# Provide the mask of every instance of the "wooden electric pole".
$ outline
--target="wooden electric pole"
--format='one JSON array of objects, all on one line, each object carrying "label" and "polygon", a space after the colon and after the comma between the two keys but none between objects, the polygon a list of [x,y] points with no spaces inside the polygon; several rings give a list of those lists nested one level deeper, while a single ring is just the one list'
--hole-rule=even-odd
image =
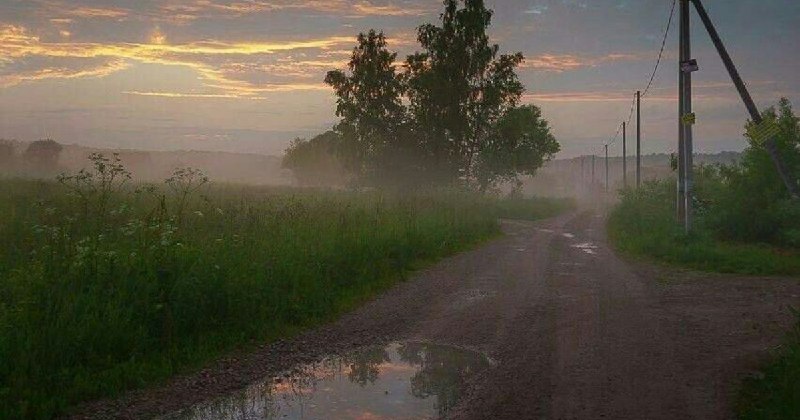
[{"label": "wooden electric pole", "polygon": [[687,233],[691,230],[692,222],[693,178],[693,125],[695,121],[692,104],[692,72],[695,70],[691,68],[691,35],[690,0],[681,0],[681,33],[682,37],[680,71],[684,81],[682,98],[683,106],[683,113],[681,117],[681,128],[684,133],[683,139],[684,147],[683,155],[684,159],[683,167],[684,173],[684,215],[683,224]]},{"label": "wooden electric pole", "polygon": [[[677,174],[676,216],[679,223],[683,224],[685,212],[685,197],[684,190],[685,186],[684,177],[685,173],[684,168],[685,161],[684,154],[684,136],[683,123],[680,118],[684,115],[684,103],[683,99],[684,91],[684,78],[682,72],[679,67],[678,96],[678,129],[677,166],[676,170]],[[680,36],[679,47],[681,51],[678,56],[682,56],[683,40],[683,33],[680,31]]]},{"label": "wooden electric pole", "polygon": [[627,187],[627,152],[626,148],[627,136],[627,122],[623,122],[622,125],[623,134],[622,149],[622,155],[623,177],[623,188],[626,189]]},{"label": "wooden electric pole", "polygon": [[609,190],[609,172],[608,151],[608,144],[604,145],[605,151],[605,189],[607,193]]},{"label": "wooden electric pole", "polygon": [[636,187],[640,189],[641,183],[641,91],[637,91],[636,96],[637,118],[637,127],[636,150]]}]

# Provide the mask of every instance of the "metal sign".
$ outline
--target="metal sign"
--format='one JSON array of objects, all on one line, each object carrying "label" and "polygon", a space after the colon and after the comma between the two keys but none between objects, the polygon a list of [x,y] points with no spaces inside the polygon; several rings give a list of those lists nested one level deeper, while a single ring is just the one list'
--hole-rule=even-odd
[{"label": "metal sign", "polygon": [[694,125],[696,122],[696,114],[694,113],[689,113],[684,115],[681,119],[684,125]]},{"label": "metal sign", "polygon": [[699,70],[699,66],[697,60],[695,59],[690,59],[680,63],[681,71],[685,73],[690,73],[695,72]]},{"label": "metal sign", "polygon": [[772,120],[765,120],[758,124],[754,124],[749,127],[747,131],[748,137],[753,140],[754,143],[758,145],[762,145],[771,138],[777,136],[780,132],[780,127]]}]

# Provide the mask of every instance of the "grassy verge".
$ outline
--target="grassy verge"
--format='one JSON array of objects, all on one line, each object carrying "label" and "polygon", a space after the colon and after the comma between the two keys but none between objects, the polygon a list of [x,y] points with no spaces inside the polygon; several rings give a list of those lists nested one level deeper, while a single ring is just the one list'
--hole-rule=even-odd
[{"label": "grassy verge", "polygon": [[769,245],[725,242],[716,239],[710,229],[705,227],[702,213],[697,215],[694,232],[689,235],[685,234],[680,226],[675,222],[673,185],[668,181],[646,184],[641,190],[624,192],[620,203],[610,214],[608,226],[609,237],[617,249],[628,254],[704,271],[761,275],[800,275],[800,250],[779,249]]},{"label": "grassy verge", "polygon": [[[780,249],[767,245],[723,242],[715,239],[712,230],[705,225],[704,214],[700,213],[695,222],[695,231],[688,236],[674,221],[674,193],[669,181],[647,184],[642,190],[625,192],[620,203],[612,212],[609,219],[609,235],[612,242],[618,249],[628,254],[705,271],[762,275],[800,275],[800,251]],[[740,418],[749,420],[774,419],[796,419],[800,410],[800,322],[789,335],[785,344],[774,356],[771,362],[763,367],[763,378],[746,380],[743,385],[737,409]]]},{"label": "grassy verge", "polygon": [[537,220],[552,217],[570,210],[576,205],[572,199],[549,198],[534,197],[532,198],[512,198],[500,200],[495,203],[498,210],[499,217],[506,219],[527,220]]},{"label": "grassy verge", "polygon": [[741,420],[790,420],[797,419],[800,412],[800,317],[798,323],[789,335],[785,343],[776,353],[772,361],[762,368],[763,376],[746,380],[742,387],[737,409]]},{"label": "grassy verge", "polygon": [[0,418],[49,418],[82,401],[115,395],[123,391],[156,383],[177,372],[196,367],[236,347],[252,342],[274,339],[329,320],[392,284],[421,263],[441,258],[499,234],[497,219],[506,205],[530,219],[553,214],[561,207],[544,200],[504,203],[459,192],[440,192],[399,197],[377,193],[315,192],[228,186],[215,187],[189,195],[163,188],[88,194],[89,200],[74,197],[60,184],[17,180],[0,180],[0,251]]}]

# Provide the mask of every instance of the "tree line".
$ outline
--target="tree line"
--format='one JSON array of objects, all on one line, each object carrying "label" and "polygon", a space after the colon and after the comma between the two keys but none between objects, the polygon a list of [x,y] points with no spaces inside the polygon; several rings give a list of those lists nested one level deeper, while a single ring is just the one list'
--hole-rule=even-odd
[{"label": "tree line", "polygon": [[525,89],[515,70],[525,59],[521,53],[501,54],[499,46],[490,42],[488,32],[494,12],[486,8],[483,0],[446,0],[438,24],[425,24],[416,29],[420,50],[398,63],[398,53],[389,50],[384,32],[373,30],[359,34],[346,71],[334,70],[327,73],[325,80],[337,96],[336,115],[341,119],[329,132],[310,140],[296,139],[287,150],[283,165],[292,170],[302,182],[323,184],[343,172],[351,182],[366,186],[411,187],[431,185],[465,185],[485,191],[502,183],[517,181],[520,176],[532,175],[561,149],[539,107],[520,103]]}]

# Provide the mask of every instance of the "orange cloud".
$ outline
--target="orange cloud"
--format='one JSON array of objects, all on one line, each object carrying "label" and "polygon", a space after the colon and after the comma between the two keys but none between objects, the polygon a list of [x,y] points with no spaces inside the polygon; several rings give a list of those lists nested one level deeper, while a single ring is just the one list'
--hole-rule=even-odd
[{"label": "orange cloud", "polygon": [[640,56],[633,54],[612,53],[604,56],[596,57],[582,57],[570,54],[544,54],[527,58],[519,67],[523,69],[530,69],[558,73],[575,70],[583,68],[595,67],[601,64],[618,61],[631,60],[638,60]]},{"label": "orange cloud", "polygon": [[73,69],[62,67],[45,68],[33,71],[21,72],[5,75],[0,75],[0,88],[12,86],[22,83],[50,79],[65,79],[94,78],[105,77],[109,75],[125,69],[129,65],[123,60],[113,60],[106,63],[86,69]]},{"label": "orange cloud", "polygon": [[[64,42],[44,43],[38,37],[29,33],[24,27],[7,25],[0,28],[0,60],[11,61],[30,57],[95,59],[100,58],[114,59],[116,63],[131,61],[189,67],[196,71],[208,87],[222,90],[221,95],[232,95],[238,97],[251,96],[266,92],[280,92],[296,90],[320,90],[325,88],[320,84],[258,84],[234,78],[236,65],[231,63],[227,69],[224,63],[216,63],[225,57],[246,56],[266,56],[298,50],[339,48],[353,43],[353,37],[331,37],[319,39],[276,42],[232,42],[208,41],[183,44],[168,44],[165,38],[157,30],[149,43],[121,43],[115,44]],[[4,86],[28,81],[57,78],[89,77],[93,74],[106,75],[114,69],[121,70],[123,66],[118,65],[81,72],[65,72],[60,69],[44,69],[35,74],[4,76]],[[261,72],[293,68],[298,75],[302,68],[314,67],[319,68],[340,62],[308,61],[297,64],[279,63],[271,68],[267,66],[260,69]]]}]

